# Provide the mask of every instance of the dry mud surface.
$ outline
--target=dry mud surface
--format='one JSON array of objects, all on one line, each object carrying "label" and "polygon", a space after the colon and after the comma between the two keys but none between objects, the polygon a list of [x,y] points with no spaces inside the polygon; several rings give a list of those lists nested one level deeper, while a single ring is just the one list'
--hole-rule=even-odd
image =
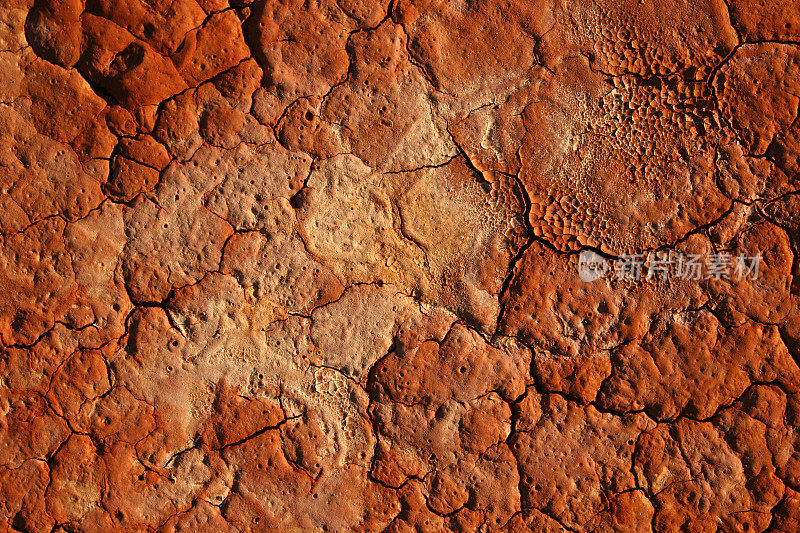
[{"label": "dry mud surface", "polygon": [[[800,2],[779,0],[0,0],[0,531],[50,532],[471,531],[800,531],[800,64]],[[677,276],[647,263],[640,277],[620,275],[620,261],[653,257],[699,257],[700,276]],[[711,267],[721,258],[759,257],[759,271],[722,272]],[[614,269],[584,280],[586,256]]]}]

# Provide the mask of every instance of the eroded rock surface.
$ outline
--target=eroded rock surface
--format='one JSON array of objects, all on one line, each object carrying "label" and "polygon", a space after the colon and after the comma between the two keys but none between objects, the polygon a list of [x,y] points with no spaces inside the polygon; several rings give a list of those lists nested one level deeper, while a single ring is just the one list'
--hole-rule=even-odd
[{"label": "eroded rock surface", "polygon": [[[799,531],[800,513],[800,3],[795,1],[381,0],[0,0],[0,530],[34,532],[176,531],[191,532],[330,531]],[[636,272],[618,269],[640,257]]]}]

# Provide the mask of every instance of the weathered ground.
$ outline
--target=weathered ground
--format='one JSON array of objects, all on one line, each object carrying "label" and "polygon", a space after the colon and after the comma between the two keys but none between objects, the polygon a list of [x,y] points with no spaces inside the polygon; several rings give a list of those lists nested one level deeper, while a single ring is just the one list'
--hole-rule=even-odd
[{"label": "weathered ground", "polygon": [[[0,531],[698,531],[800,530],[800,1],[764,0],[0,0]],[[763,255],[758,279],[579,279],[578,254],[587,248],[611,258],[636,253]]]}]

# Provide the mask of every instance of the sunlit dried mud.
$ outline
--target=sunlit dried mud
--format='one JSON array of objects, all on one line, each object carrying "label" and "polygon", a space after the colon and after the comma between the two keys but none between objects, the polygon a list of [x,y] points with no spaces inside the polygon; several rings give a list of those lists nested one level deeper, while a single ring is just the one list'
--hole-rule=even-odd
[{"label": "sunlit dried mud", "polygon": [[[800,531],[800,3],[790,0],[0,0],[0,531],[50,532],[475,531]],[[588,280],[580,275],[585,253],[613,266],[630,257],[700,257],[705,276],[656,275],[651,262],[637,278],[612,271]],[[711,258],[760,257],[759,272],[709,274]]]}]

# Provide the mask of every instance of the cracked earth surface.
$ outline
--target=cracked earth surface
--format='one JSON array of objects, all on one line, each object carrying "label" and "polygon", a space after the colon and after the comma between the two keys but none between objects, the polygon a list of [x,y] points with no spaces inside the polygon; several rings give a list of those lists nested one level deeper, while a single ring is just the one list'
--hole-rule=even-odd
[{"label": "cracked earth surface", "polygon": [[[0,0],[0,531],[50,532],[471,531],[800,531],[800,2],[771,0]],[[611,260],[627,254],[762,254],[759,277],[679,279],[651,276],[630,280],[607,276],[585,284],[578,275],[580,253],[588,249]]]}]

